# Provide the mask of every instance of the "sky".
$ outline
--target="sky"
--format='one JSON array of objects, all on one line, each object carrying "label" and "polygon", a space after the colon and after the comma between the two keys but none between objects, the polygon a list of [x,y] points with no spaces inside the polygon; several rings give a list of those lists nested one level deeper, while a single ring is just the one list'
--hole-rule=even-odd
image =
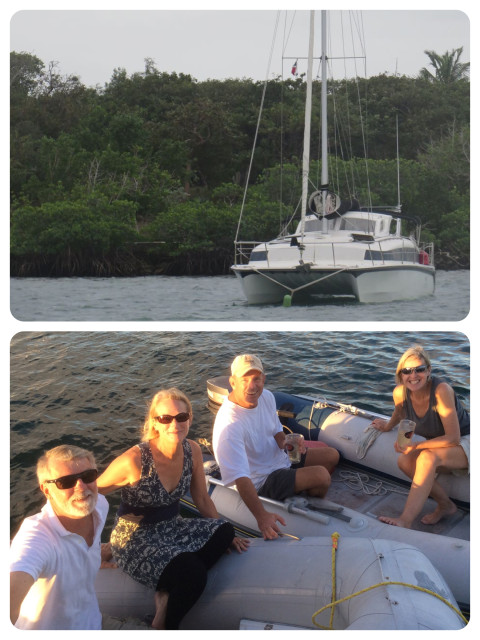
[{"label": "sky", "polygon": [[[283,11],[278,24],[276,44],[272,45],[277,13],[282,3],[244,2],[245,9],[218,10],[208,3],[195,3],[193,7],[206,7],[199,10],[190,8],[188,3],[174,3],[181,10],[149,9],[166,5],[162,2],[152,3],[140,1],[134,5],[126,3],[98,2],[96,6],[87,0],[80,5],[72,3],[72,9],[56,8],[54,3],[41,3],[45,8],[36,11],[37,3],[22,3],[19,12],[10,2],[10,50],[32,52],[47,66],[52,61],[58,62],[57,71],[62,75],[77,75],[85,86],[102,86],[111,79],[114,68],[124,68],[128,75],[145,70],[145,58],[152,59],[157,70],[189,74],[200,81],[210,78],[251,78],[255,80],[290,75],[293,59],[288,59],[282,64],[282,48],[286,58],[306,57],[308,36],[307,24],[308,10],[288,11],[286,21]],[[334,78],[345,76],[343,64],[347,64],[347,75],[354,75],[353,64],[361,77],[383,73],[416,76],[421,68],[430,66],[424,50],[433,50],[440,54],[463,46],[462,62],[470,62],[470,20],[465,10],[441,9],[441,2],[431,3],[436,9],[418,10],[410,8],[416,3],[401,3],[407,10],[376,10],[368,1],[359,5],[363,12],[331,12],[331,57],[362,55],[365,48],[366,61],[360,57],[345,63],[335,62]],[[344,33],[362,32],[363,46],[355,37],[355,51],[350,47],[343,53],[342,20]],[[318,25],[315,54],[319,55],[320,29]],[[300,60],[298,70],[305,71],[306,63]],[[288,31],[289,37],[285,45],[284,34]],[[353,42],[349,34],[344,42]],[[428,1],[420,6],[428,7]]]}]

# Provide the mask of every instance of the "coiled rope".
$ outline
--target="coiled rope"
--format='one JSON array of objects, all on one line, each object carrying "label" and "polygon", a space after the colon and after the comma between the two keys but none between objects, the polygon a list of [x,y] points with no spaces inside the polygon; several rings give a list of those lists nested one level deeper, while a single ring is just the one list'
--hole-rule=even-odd
[{"label": "coiled rope", "polygon": [[339,472],[339,480],[334,480],[334,482],[342,482],[355,491],[360,491],[368,495],[385,495],[388,493],[398,493],[402,495],[407,495],[409,492],[409,488],[400,488],[383,480],[379,479],[374,481],[368,474],[357,471],[349,470],[343,470]]},{"label": "coiled rope", "polygon": [[[339,604],[379,587],[394,585],[406,587],[432,595],[450,607],[461,619],[467,625],[468,621],[458,608],[453,605],[450,601],[437,593],[429,589],[415,585],[399,581],[384,581],[370,586],[337,600],[336,597],[336,555],[338,548],[339,533],[335,532],[332,536],[332,602],[326,605],[314,613],[312,617],[312,623],[317,627],[326,630],[333,630],[333,622],[335,607]],[[328,627],[319,624],[316,619],[319,615],[328,608],[331,608],[330,619]]]}]

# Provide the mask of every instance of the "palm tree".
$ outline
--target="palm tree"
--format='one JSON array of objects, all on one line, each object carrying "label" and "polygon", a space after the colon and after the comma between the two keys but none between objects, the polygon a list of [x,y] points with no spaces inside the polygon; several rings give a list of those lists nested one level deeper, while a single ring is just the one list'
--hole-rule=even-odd
[{"label": "palm tree", "polygon": [[442,56],[433,51],[425,50],[424,52],[430,59],[430,64],[435,68],[435,73],[430,72],[426,67],[422,68],[419,73],[419,77],[429,81],[446,84],[450,84],[468,76],[469,73],[470,63],[460,63],[459,60],[463,51],[463,47],[451,51],[447,51]]}]

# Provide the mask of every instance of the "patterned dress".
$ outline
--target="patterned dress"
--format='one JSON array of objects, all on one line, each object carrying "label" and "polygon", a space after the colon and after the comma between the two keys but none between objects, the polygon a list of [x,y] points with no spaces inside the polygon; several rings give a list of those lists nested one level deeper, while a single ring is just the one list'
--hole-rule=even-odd
[{"label": "patterned dress", "polygon": [[[225,521],[217,519],[203,518],[184,518],[178,514],[153,524],[142,524],[142,516],[117,515],[110,539],[114,561],[134,579],[144,585],[155,589],[159,578],[168,563],[180,553],[197,551],[204,546],[214,533]],[[193,466],[191,445],[184,439],[183,444],[184,460],[182,474],[178,485],[169,493],[163,486],[157,474],[149,443],[144,441],[138,445],[141,452],[141,476],[139,482],[133,487],[129,486],[122,489],[122,502],[132,507],[148,509],[173,505],[189,490]]]}]

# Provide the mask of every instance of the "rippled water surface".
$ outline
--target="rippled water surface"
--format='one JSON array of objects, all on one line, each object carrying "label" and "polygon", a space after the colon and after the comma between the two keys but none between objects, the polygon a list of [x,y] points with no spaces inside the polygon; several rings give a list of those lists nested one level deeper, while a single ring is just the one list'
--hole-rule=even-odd
[{"label": "rippled water surface", "polygon": [[15,531],[22,519],[40,508],[43,500],[35,478],[35,463],[43,451],[66,441],[94,451],[101,471],[118,454],[137,442],[148,401],[158,389],[167,386],[178,386],[192,399],[195,420],[190,436],[210,438],[213,418],[207,407],[206,383],[209,378],[228,373],[230,362],[240,352],[254,352],[260,355],[266,368],[268,388],[297,393],[320,394],[332,399],[387,414],[391,411],[395,369],[399,356],[413,343],[420,343],[429,351],[436,374],[446,377],[468,408],[470,403],[470,346],[467,338],[459,332],[317,332],[96,332],[18,333],[11,342],[11,532]]},{"label": "rippled water surface", "polygon": [[119,320],[132,321],[193,320],[216,321],[298,321],[302,320],[349,321],[407,320],[414,321],[462,321],[470,311],[470,271],[437,271],[435,295],[415,300],[384,304],[359,304],[352,302],[331,302],[307,306],[298,304],[286,309],[279,305],[247,306],[240,284],[234,276],[206,277],[170,277],[160,276],[125,278],[11,278],[11,312],[18,320],[29,321],[55,320],[74,321],[104,321]]}]

